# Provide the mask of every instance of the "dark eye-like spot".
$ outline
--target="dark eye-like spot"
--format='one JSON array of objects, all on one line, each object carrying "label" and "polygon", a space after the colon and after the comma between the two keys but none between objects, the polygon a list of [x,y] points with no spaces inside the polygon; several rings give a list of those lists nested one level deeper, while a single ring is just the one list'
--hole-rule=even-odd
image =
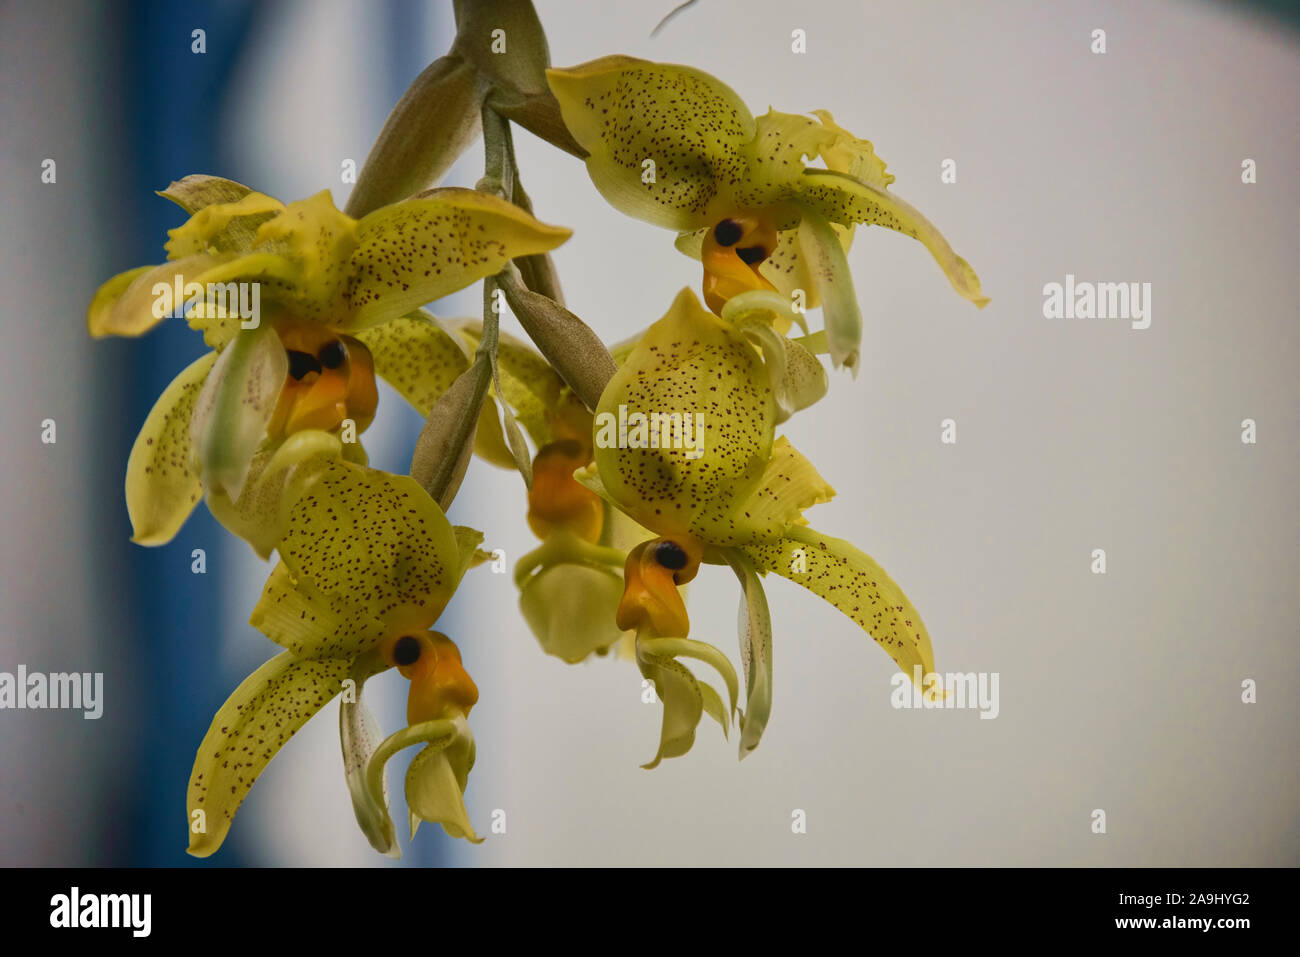
[{"label": "dark eye-like spot", "polygon": [[684,549],[675,542],[663,541],[656,546],[654,558],[661,566],[670,570],[676,571],[685,567],[688,561],[688,556]]},{"label": "dark eye-like spot", "polygon": [[300,380],[310,373],[321,371],[321,365],[317,358],[308,353],[295,350],[286,350],[289,362],[289,373],[292,378]]},{"label": "dark eye-like spot", "polygon": [[320,364],[327,369],[335,369],[341,366],[347,357],[346,348],[340,340],[333,340],[322,347],[317,354]]},{"label": "dark eye-like spot", "polygon": [[737,249],[737,254],[742,261],[749,265],[754,265],[763,261],[768,255],[762,246],[754,246]]},{"label": "dark eye-like spot", "polygon": [[730,247],[740,240],[743,232],[741,225],[733,220],[725,219],[718,223],[714,230],[714,237],[718,244],[725,247]]},{"label": "dark eye-like spot", "polygon": [[393,657],[396,664],[400,666],[408,666],[415,663],[419,659],[421,652],[420,644],[417,638],[413,636],[403,636],[397,640],[393,648]]}]

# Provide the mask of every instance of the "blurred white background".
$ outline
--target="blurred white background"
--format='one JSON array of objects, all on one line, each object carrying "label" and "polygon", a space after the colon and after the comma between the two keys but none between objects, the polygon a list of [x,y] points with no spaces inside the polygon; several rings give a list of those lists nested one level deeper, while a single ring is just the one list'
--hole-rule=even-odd
[{"label": "blurred white background", "polygon": [[[1229,6],[1206,3],[700,2],[648,36],[673,3],[537,2],[557,66],[615,52],[702,67],[734,87],[755,111],[830,109],[840,124],[872,142],[897,178],[892,189],[924,212],[978,272],[993,303],[981,312],[959,298],[921,245],[885,230],[861,230],[850,255],[866,325],[860,376],[833,375],[830,396],[783,428],[840,494],[808,515],[813,526],[854,542],[881,562],[926,617],[940,671],[1000,673],[1000,716],[891,708],[892,661],[846,617],[784,579],[767,581],[775,629],[775,707],[760,749],[744,762],[707,720],[691,753],[644,772],[658,740],[659,704],[643,704],[636,666],[611,659],[574,667],[543,655],[523,624],[509,575],[471,573],[444,619],[482,693],[473,715],[479,758],[466,797],[481,834],[501,808],[508,828],[475,848],[423,832],[408,855],[418,862],[435,840],[459,864],[1279,865],[1300,863],[1296,625],[1297,333],[1291,263],[1296,247],[1298,34]],[[26,130],[57,104],[70,149],[92,151],[104,131],[84,104],[95,78],[74,70],[45,87],[19,86],[20,65],[44,55],[31,38],[52,36],[29,6],[5,33],[4,300],[23,346],[0,351],[9,397],[0,420],[8,456],[0,481],[7,534],[0,541],[5,661],[33,659],[32,639],[53,627],[84,637],[82,661],[132,637],[97,631],[89,597],[102,570],[84,562],[83,535],[98,510],[121,509],[120,486],[77,490],[77,458],[52,464],[34,440],[38,419],[97,399],[75,373],[90,349],[80,315],[103,270],[68,275],[58,256],[90,256],[113,232],[93,205],[34,210]],[[372,75],[381,53],[360,2],[282,3],[246,52],[220,134],[263,190],[291,200],[336,183],[342,159],[362,160],[393,98]],[[555,256],[570,308],[613,342],[657,320],[683,285],[699,288],[699,265],[674,251],[672,234],[624,217],[602,202],[580,162],[519,131],[518,162],[540,218],[576,231]],[[277,757],[240,812],[241,842],[271,863],[376,864],[354,823],[341,777],[332,705]],[[0,828],[9,859],[78,854],[80,764],[102,746],[90,721],[59,729],[60,750],[33,757],[60,716],[23,724],[0,712],[0,777],[25,767],[26,790],[8,793]],[[476,461],[450,518],[479,527],[512,561],[533,547],[520,478]],[[1065,278],[1152,283],[1153,323],[1044,320],[1042,286]],[[229,688],[274,649],[244,624],[267,570],[240,547],[221,582]],[[736,657],[737,588],[730,572],[706,567],[689,594],[693,634]],[[416,425],[387,390],[367,443],[375,464],[404,470]],[[421,22],[431,60],[452,34],[450,5],[431,4]],[[482,167],[473,149],[445,181],[472,186]],[[478,310],[474,289],[436,307],[448,317]],[[391,682],[384,718],[400,720],[402,685]],[[36,821],[15,819],[14,801],[43,804]],[[956,419],[958,443],[940,444],[940,420]],[[1258,445],[1241,444],[1240,422],[1258,421]],[[1242,159],[1257,161],[1258,184],[1241,184]],[[1258,681],[1258,704],[1240,702],[1245,678]],[[1091,574],[1094,548],[1106,549],[1108,573]],[[1091,833],[1092,810],[1106,811],[1108,834]],[[806,30],[807,53],[791,52],[792,30]],[[939,181],[946,158],[957,161],[957,183]],[[806,811],[807,834],[791,833],[793,810]],[[1089,52],[1096,28],[1106,30],[1107,53]]]}]

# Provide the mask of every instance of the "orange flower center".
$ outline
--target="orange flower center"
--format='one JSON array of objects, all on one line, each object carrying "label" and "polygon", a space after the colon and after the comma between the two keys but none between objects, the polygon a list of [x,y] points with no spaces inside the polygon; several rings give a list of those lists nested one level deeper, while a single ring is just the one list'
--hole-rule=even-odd
[{"label": "orange flower center", "polygon": [[658,636],[687,638],[689,631],[689,617],[677,586],[688,583],[697,574],[703,552],[703,545],[690,537],[684,537],[670,539],[660,538],[641,543],[629,553],[625,565],[625,589],[616,614],[616,624],[622,630],[637,630],[647,623]]},{"label": "orange flower center", "polygon": [[407,710],[407,722],[411,725],[442,718],[458,711],[466,716],[478,699],[478,689],[464,668],[458,648],[448,637],[438,632],[428,631],[420,634],[407,634],[387,639],[381,647],[381,653],[386,663],[397,667],[401,674],[410,681]]},{"label": "orange flower center", "polygon": [[378,400],[373,361],[368,348],[356,338],[337,334],[318,324],[301,323],[277,329],[289,359],[289,372],[267,430],[269,438],[276,439],[307,429],[334,431],[350,419],[359,435],[374,419]]},{"label": "orange flower center", "polygon": [[597,543],[603,527],[604,511],[600,497],[576,481],[572,476],[575,470],[588,464],[591,458],[590,450],[578,439],[562,439],[542,447],[533,461],[533,482],[528,493],[528,524],[539,538],[546,539],[556,528],[567,528],[588,542]]},{"label": "orange flower center", "polygon": [[702,244],[701,255],[704,267],[703,292],[706,304],[716,314],[720,314],[725,303],[734,296],[753,290],[775,290],[774,285],[758,272],[758,266],[772,255],[777,245],[777,230],[768,220],[755,214],[741,214],[721,221],[708,231]]}]

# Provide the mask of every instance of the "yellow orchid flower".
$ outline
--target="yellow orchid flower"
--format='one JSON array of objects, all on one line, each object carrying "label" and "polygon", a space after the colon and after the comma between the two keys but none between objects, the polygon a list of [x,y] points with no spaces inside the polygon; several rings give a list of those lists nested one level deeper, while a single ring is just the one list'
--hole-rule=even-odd
[{"label": "yellow orchid flower", "polygon": [[[544,651],[572,664],[623,646],[625,634],[613,621],[623,586],[620,570],[629,547],[645,532],[572,477],[575,470],[592,462],[592,416],[545,359],[527,344],[501,333],[498,348],[500,399],[528,434],[537,450],[531,461],[527,522],[543,544],[516,561],[514,573],[522,614]],[[475,451],[497,464],[514,468],[514,459],[501,438],[486,440],[482,429]],[[466,322],[455,327],[470,349],[477,348],[481,331],[477,322]]]},{"label": "yellow orchid flower", "polygon": [[[258,776],[290,737],[333,698],[341,694],[340,731],[346,777],[359,824],[375,849],[396,856],[397,847],[386,798],[383,767],[394,753],[413,744],[426,745],[410,766],[405,783],[413,836],[420,820],[437,821],[452,835],[478,841],[464,808],[463,794],[474,759],[474,743],[466,718],[479,693],[463,666],[458,649],[446,636],[432,629],[467,569],[488,557],[478,549],[481,533],[452,525],[416,481],[336,459],[313,459],[314,480],[292,508],[285,535],[277,546],[280,558],[249,621],[286,650],[249,676],[219,710],[197,753],[188,789],[191,855],[206,857],[221,847],[236,812]],[[373,719],[361,701],[365,680],[394,666],[410,681],[406,728],[380,742]]]},{"label": "yellow orchid flower", "polygon": [[[645,676],[654,681],[665,709],[659,753],[651,764],[689,750],[700,717],[706,711],[727,728],[721,696],[675,660],[690,656],[714,665],[727,683],[733,710],[737,696],[735,675],[725,657],[709,644],[688,640],[689,620],[678,588],[696,576],[701,563],[730,564],[743,586],[741,652],[746,678],[746,708],[741,717],[741,757],[757,746],[771,709],[771,627],[760,577],[774,571],[825,599],[865,629],[909,676],[917,664],[925,675],[934,671],[930,637],[911,602],[873,559],[850,544],[807,527],[803,510],[832,498],[834,491],[785,437],[775,437],[777,405],[773,363],[749,340],[743,327],[705,311],[690,290],[683,290],[667,313],[637,343],[603,393],[595,419],[594,464],[577,472],[575,477],[658,537],[633,549],[625,564],[625,591],[616,617],[619,628],[636,629],[637,659]],[[684,442],[676,424],[694,421],[695,434]]]},{"label": "yellow orchid flower", "polygon": [[[229,180],[192,175],[161,193],[187,210],[192,218],[169,234],[167,263],[125,271],[100,287],[87,310],[91,335],[140,336],[170,314],[183,314],[215,351],[190,364],[164,392],[146,420],[128,461],[126,497],[136,543],[158,545],[171,539],[205,491],[216,516],[239,534],[250,534],[240,503],[259,452],[270,454],[285,438],[307,430],[340,436],[346,457],[364,463],[365,455],[356,438],[372,421],[377,403],[376,372],[424,413],[468,364],[461,345],[418,307],[501,270],[513,258],[548,251],[566,240],[571,231],[546,225],[501,198],[462,188],[433,189],[355,220],[336,210],[327,191],[288,205]],[[265,558],[274,539],[262,535],[249,542]]]},{"label": "yellow orchid flower", "polygon": [[[755,119],[738,95],[715,77],[697,69],[615,55],[546,73],[567,127],[588,154],[586,162],[591,180],[608,202],[627,214],[679,232],[678,248],[704,262],[704,302],[718,315],[731,297],[752,290],[776,291],[788,299],[801,289],[806,307],[823,306],[827,348],[835,365],[856,370],[862,321],[844,253],[856,224],[880,225],[913,237],[929,249],[959,294],[981,307],[987,303],[976,274],[923,215],[888,189],[894,179],[869,143],[840,128],[828,111],[816,111],[813,118],[771,110]],[[803,159],[823,161],[825,169],[807,165]]]}]

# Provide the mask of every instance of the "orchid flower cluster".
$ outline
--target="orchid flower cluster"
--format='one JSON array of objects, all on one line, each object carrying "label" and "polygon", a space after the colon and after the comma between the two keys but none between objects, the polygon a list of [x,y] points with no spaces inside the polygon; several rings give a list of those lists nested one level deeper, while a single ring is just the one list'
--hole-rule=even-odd
[{"label": "orchid flower cluster", "polygon": [[[418,78],[391,114],[343,212],[325,192],[287,203],[215,175],[188,175],[161,192],[190,216],[167,236],[165,263],[125,271],[102,285],[87,310],[91,335],[140,336],[170,316],[183,318],[211,350],[179,373],[149,413],[127,461],[126,504],[137,544],[165,545],[201,500],[222,525],[275,564],[249,622],[282,649],[232,691],[199,746],[188,789],[191,855],[216,852],[259,774],[300,727],[337,696],[344,776],[361,830],[379,853],[398,855],[384,768],[397,751],[420,745],[404,779],[412,836],[422,820],[477,843],[463,799],[476,750],[468,719],[480,696],[453,639],[435,628],[464,574],[487,558],[479,531],[450,524],[445,514],[474,459],[519,471],[526,490],[515,507],[541,543],[513,568],[522,615],[544,651],[572,664],[610,653],[632,660],[662,701],[662,732],[651,766],[689,752],[704,714],[738,734],[741,758],[758,747],[773,703],[773,634],[762,580],[772,572],[814,593],[858,623],[908,675],[934,671],[930,636],[907,596],[867,553],[810,527],[803,514],[835,491],[777,427],[827,394],[829,365],[857,372],[863,324],[846,256],[858,226],[878,225],[920,240],[961,297],[985,305],[977,275],[923,216],[899,197],[872,144],[839,127],[829,112],[753,114],[725,83],[695,68],[614,56],[551,70],[542,28],[528,0],[458,3],[456,43]],[[549,255],[571,232],[535,219],[513,155],[512,123],[584,161],[594,187],[619,212],[674,231],[676,248],[702,262],[702,300],[686,288],[637,339],[608,349],[591,326],[566,309]],[[683,590],[704,563],[730,567],[739,582],[741,675],[718,647],[692,638]],[[369,468],[361,437],[378,413],[377,375],[426,418],[406,476]],[[383,736],[361,696],[366,680],[394,667],[409,683],[406,727]],[[428,187],[482,133],[486,175],[472,188]],[[481,281],[483,319],[448,321],[425,312],[425,305]],[[531,341],[509,337],[497,327],[503,298]],[[252,287],[261,310],[250,319],[234,291]],[[694,415],[704,424],[691,441],[673,441]],[[720,687],[703,680],[687,661],[716,671]],[[821,308],[822,328],[809,330],[806,310]],[[510,52],[492,49],[504,28]]]}]

